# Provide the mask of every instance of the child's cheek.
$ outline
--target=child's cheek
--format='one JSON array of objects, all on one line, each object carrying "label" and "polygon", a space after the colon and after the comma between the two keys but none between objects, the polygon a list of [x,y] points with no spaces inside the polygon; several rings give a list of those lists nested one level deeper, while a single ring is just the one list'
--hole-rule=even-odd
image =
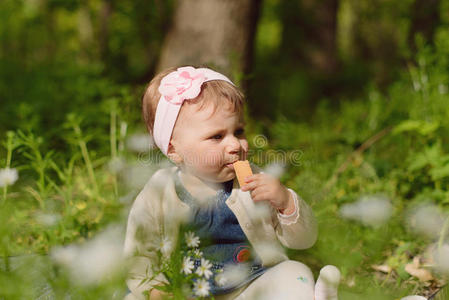
[{"label": "child's cheek", "polygon": [[249,150],[249,145],[247,141],[248,140],[244,140],[241,142],[242,150],[243,154],[242,152],[243,159],[246,159],[247,154]]},{"label": "child's cheek", "polygon": [[211,150],[207,150],[202,157],[203,161],[202,165],[209,166],[220,166],[224,164],[224,159],[223,154],[221,151]]}]

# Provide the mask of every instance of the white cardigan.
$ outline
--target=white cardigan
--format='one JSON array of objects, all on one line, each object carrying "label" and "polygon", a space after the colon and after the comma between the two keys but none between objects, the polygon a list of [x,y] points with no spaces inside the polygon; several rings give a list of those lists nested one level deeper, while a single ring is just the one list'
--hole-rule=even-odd
[{"label": "white cardigan", "polygon": [[[150,290],[153,286],[167,281],[161,274],[152,280],[142,283],[142,279],[152,277],[151,264],[156,258],[156,252],[159,248],[162,240],[167,239],[175,243],[181,222],[187,219],[189,212],[189,206],[181,201],[176,194],[173,177],[178,167],[169,167],[158,171],[152,176],[138,196],[133,204],[129,215],[124,248],[124,254],[130,260],[131,266],[127,283],[134,299],[145,299],[142,292]],[[295,197],[296,212],[289,216],[281,215],[269,205],[265,205],[265,210],[261,208],[259,204],[255,205],[248,191],[241,191],[238,181],[235,177],[231,194],[225,202],[235,215],[241,227],[264,266],[271,266],[288,259],[282,246],[295,249],[305,249],[310,247],[315,243],[317,236],[317,222],[311,209],[293,190],[288,189]],[[254,173],[261,172],[256,166],[251,165]]]}]

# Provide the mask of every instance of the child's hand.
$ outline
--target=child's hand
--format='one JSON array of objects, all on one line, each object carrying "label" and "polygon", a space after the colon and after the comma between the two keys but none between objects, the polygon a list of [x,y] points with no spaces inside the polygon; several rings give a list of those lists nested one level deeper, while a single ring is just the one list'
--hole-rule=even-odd
[{"label": "child's hand", "polygon": [[256,202],[261,201],[269,201],[272,207],[276,208],[281,213],[286,214],[290,214],[294,212],[295,208],[293,197],[286,187],[283,186],[278,179],[272,176],[267,174],[259,173],[245,178],[246,184],[240,188],[243,191],[250,191],[252,199]]}]

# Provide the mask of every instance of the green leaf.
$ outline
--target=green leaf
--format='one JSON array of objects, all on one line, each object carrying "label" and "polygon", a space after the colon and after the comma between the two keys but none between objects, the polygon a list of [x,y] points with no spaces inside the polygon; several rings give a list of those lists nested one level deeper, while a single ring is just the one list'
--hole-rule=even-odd
[{"label": "green leaf", "polygon": [[432,178],[433,181],[439,180],[446,177],[449,177],[449,164],[446,164],[446,165],[433,168],[430,172],[430,174]]},{"label": "green leaf", "polygon": [[440,126],[439,122],[429,122],[418,120],[405,120],[398,124],[393,130],[393,134],[397,134],[405,132],[409,132],[414,131],[424,136],[426,136],[432,133],[437,130]]}]

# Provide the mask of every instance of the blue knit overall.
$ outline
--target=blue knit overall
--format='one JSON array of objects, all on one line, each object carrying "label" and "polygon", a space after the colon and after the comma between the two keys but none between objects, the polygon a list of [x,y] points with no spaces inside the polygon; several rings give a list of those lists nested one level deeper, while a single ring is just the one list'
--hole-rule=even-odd
[{"label": "blue knit overall", "polygon": [[[232,266],[244,266],[246,271],[247,276],[238,282],[234,282],[222,286],[218,286],[213,278],[208,279],[211,286],[211,294],[215,295],[229,293],[253,280],[265,272],[266,268],[262,266],[261,261],[254,252],[236,217],[226,204],[225,202],[232,192],[233,180],[223,183],[223,189],[219,190],[215,196],[208,198],[199,205],[199,201],[190,194],[181,183],[178,172],[175,172],[174,180],[176,192],[180,200],[186,203],[190,207],[191,211],[190,218],[185,226],[193,231],[201,239],[200,249],[203,253],[203,257],[209,260],[213,264],[213,269],[218,270]],[[194,261],[195,266],[200,266],[200,259]]]}]

